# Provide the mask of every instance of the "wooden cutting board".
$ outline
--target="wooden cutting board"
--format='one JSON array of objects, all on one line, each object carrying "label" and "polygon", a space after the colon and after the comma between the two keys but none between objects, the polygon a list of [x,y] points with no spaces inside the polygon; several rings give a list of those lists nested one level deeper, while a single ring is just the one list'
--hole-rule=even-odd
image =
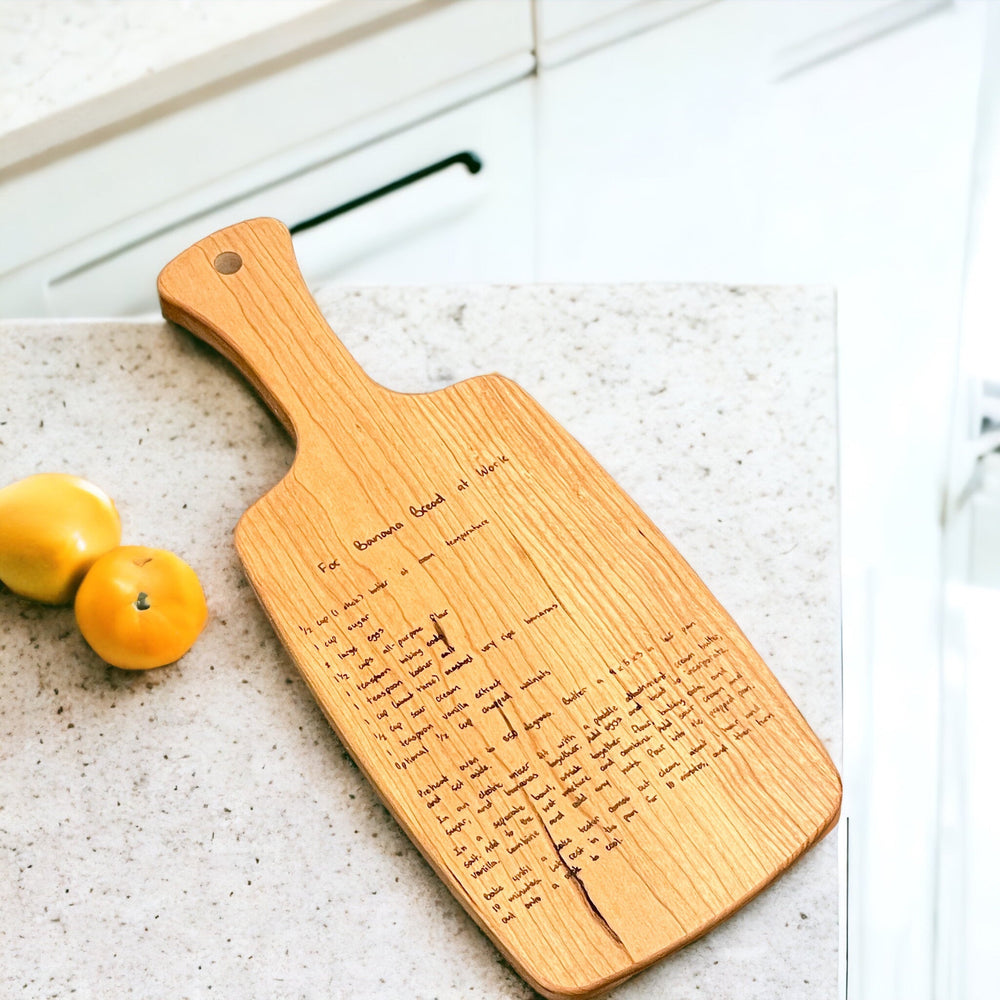
[{"label": "wooden cutting board", "polygon": [[287,230],[275,220],[257,219],[212,234],[171,261],[158,278],[163,315],[216,347],[244,373],[296,439],[296,460],[285,478],[246,512],[236,528],[236,546],[261,604],[332,725],[389,810],[467,911],[532,987],[552,998],[595,996],[709,930],[774,879],[836,823],[841,797],[840,777],[819,741],[743,633],[669,542],[579,444],[514,383],[494,373],[427,394],[399,394],[376,384],[361,371],[327,325],[298,272]]}]

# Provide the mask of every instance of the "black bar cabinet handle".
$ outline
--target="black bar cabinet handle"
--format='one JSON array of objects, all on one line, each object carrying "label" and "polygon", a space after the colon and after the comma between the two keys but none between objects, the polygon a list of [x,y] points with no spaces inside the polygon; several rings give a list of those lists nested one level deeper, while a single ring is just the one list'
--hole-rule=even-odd
[{"label": "black bar cabinet handle", "polygon": [[477,174],[483,167],[482,161],[478,155],[470,151],[464,151],[441,160],[400,178],[392,182],[295,224],[289,227],[290,234],[294,235],[319,225],[387,195],[393,192],[455,165],[464,165],[470,174]]}]

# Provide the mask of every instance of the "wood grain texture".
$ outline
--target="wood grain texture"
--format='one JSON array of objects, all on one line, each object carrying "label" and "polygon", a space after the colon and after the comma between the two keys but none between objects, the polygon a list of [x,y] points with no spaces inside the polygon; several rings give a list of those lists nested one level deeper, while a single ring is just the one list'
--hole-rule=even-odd
[{"label": "wood grain texture", "polygon": [[399,394],[371,382],[329,329],[298,273],[287,229],[261,218],[213,234],[181,254],[159,276],[163,315],[211,343],[239,367],[296,439],[296,459],[287,476],[241,517],[236,546],[262,605],[330,722],[393,815],[455,896],[523,977],[548,998],[595,996],[705,932],[767,885],[836,823],[841,795],[839,775],[819,741],[742,632],[664,536],[571,436],[515,384],[499,375],[476,377],[431,394]]}]

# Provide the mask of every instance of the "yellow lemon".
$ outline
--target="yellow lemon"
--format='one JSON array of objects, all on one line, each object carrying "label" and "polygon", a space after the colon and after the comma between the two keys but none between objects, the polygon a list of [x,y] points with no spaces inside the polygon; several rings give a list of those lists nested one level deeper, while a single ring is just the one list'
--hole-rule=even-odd
[{"label": "yellow lemon", "polygon": [[102,490],[78,476],[61,473],[42,473],[20,480],[0,489],[0,582],[19,595],[48,604],[64,604],[71,601],[87,571],[97,558],[121,542],[121,521],[114,503]]}]

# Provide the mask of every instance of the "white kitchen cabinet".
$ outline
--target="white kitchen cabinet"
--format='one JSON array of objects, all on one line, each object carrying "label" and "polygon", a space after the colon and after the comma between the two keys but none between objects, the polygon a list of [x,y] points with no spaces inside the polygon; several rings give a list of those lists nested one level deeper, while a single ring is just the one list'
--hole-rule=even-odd
[{"label": "white kitchen cabinet", "polygon": [[534,275],[533,166],[533,101],[529,82],[522,81],[342,156],[314,164],[281,179],[192,215],[177,212],[178,221],[55,277],[41,289],[47,314],[97,316],[158,311],[155,281],[159,269],[177,253],[210,232],[246,218],[276,216],[293,229],[330,210],[362,199],[434,164],[452,163],[320,224],[294,232],[295,251],[306,280],[313,285],[332,280],[398,282],[471,281],[487,282],[499,273],[511,281],[530,281]]},{"label": "white kitchen cabinet", "polygon": [[538,63],[541,68],[551,68],[570,59],[684,14],[717,0],[534,0]]},{"label": "white kitchen cabinet", "polygon": [[[236,71],[208,87],[186,92],[117,126],[0,171],[0,214],[9,237],[0,242],[0,312],[8,315],[121,313],[133,309],[134,301],[114,298],[115,288],[134,277],[135,249],[170,247],[169,233],[187,232],[186,223],[217,219],[228,205],[257,203],[261,192],[275,189],[291,178],[327,168],[334,161],[530,73],[534,65],[530,0],[464,0],[460,2],[387,5],[398,17],[344,30],[252,69],[243,69],[240,45],[229,53]],[[332,168],[339,179],[310,215],[396,179],[397,164],[405,174],[429,165],[408,155],[373,157],[364,153],[356,170]],[[461,146],[447,145],[446,156],[461,151]],[[398,152],[399,142],[382,148]]]},{"label": "white kitchen cabinet", "polygon": [[[760,82],[835,54],[846,44],[941,4],[936,0],[750,4],[723,0],[466,0],[439,3],[402,0],[352,1],[319,5],[271,31],[237,39],[214,53],[201,52],[106,95],[76,104],[6,137],[0,174],[0,215],[12,237],[0,242],[0,312],[9,315],[118,314],[153,308],[148,274],[189,240],[238,216],[267,210],[291,224],[350,201],[470,148],[487,161],[480,175],[452,167],[300,239],[308,276],[387,280],[525,280],[537,276],[580,275],[579,263],[607,277],[656,274],[665,244],[651,221],[662,192],[690,185],[727,192],[690,218],[670,219],[671,240],[684,239],[686,267],[705,249],[715,270],[727,268],[727,243],[700,240],[695,232],[741,219],[753,227],[762,209],[754,171],[730,176],[728,132],[712,137],[713,123],[761,98]],[[750,143],[757,125],[733,118],[737,142]],[[660,123],[668,120],[686,145],[681,157]],[[602,47],[582,70],[562,62]],[[623,62],[615,40],[652,28],[630,43]],[[620,233],[614,255],[607,259],[608,238]],[[46,153],[39,142],[60,138]],[[794,155],[787,173],[797,179]]]},{"label": "white kitchen cabinet", "polygon": [[[770,0],[768,4],[777,18],[771,27],[775,40],[774,65],[778,73],[791,73],[841,53],[862,42],[887,33],[951,4],[952,0]],[[712,4],[739,5],[748,0],[534,0],[538,63],[541,68],[551,68],[586,53]]]}]

